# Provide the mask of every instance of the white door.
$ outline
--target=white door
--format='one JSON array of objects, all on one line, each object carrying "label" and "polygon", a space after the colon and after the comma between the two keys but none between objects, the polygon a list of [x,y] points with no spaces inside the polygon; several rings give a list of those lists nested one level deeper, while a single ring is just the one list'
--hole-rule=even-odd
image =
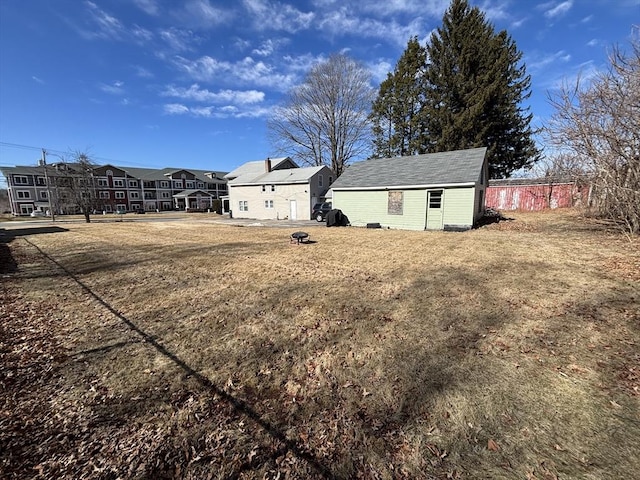
[{"label": "white door", "polygon": [[436,190],[434,191],[429,191],[427,198],[427,214],[426,225],[427,229],[441,230],[443,227],[443,214],[442,210],[443,198],[443,190]]},{"label": "white door", "polygon": [[297,204],[296,200],[290,200],[290,220],[296,220],[297,218]]}]

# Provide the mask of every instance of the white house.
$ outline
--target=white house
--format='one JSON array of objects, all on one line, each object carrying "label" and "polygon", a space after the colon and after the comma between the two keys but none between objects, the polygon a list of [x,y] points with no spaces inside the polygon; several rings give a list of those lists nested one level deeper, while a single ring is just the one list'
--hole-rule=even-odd
[{"label": "white house", "polygon": [[265,219],[310,219],[312,206],[325,194],[333,180],[333,173],[327,166],[321,166],[300,168],[290,157],[247,162],[224,176],[228,183],[230,211],[234,218]]}]

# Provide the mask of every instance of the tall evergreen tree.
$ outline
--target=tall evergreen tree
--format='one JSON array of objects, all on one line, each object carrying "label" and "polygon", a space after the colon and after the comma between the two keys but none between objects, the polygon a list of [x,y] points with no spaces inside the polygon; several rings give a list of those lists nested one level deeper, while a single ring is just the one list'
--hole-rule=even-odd
[{"label": "tall evergreen tree", "polygon": [[540,155],[532,138],[533,132],[530,126],[532,115],[520,104],[530,96],[530,77],[521,61],[522,54],[506,31],[496,33],[478,7],[471,8],[467,0],[453,0],[443,19],[443,25],[432,34],[426,49],[429,64],[426,70],[426,109],[427,125],[424,131],[427,151],[432,152],[486,146],[491,178],[506,178],[515,170],[532,166]]},{"label": "tall evergreen tree", "polygon": [[374,156],[381,157],[387,157],[411,155],[425,153],[425,148],[423,140],[425,120],[423,114],[426,88],[424,84],[426,63],[426,51],[419,43],[416,37],[412,37],[409,41],[406,49],[397,64],[393,73],[389,73],[386,80],[381,83],[377,99],[373,103],[371,116],[373,127],[374,141],[373,139]]}]

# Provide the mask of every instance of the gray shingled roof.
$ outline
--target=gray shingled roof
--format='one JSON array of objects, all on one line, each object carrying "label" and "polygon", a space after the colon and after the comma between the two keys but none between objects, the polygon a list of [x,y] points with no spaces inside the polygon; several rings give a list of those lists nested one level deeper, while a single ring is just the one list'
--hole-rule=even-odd
[{"label": "gray shingled roof", "polygon": [[[217,178],[215,180],[223,181],[226,172],[185,168],[171,168],[155,169],[145,168],[123,167],[115,165],[110,166],[125,171],[131,177],[143,180],[167,180],[166,174],[183,170],[193,173],[199,181],[206,183],[213,181],[205,175],[208,173],[215,173]],[[44,172],[42,166],[16,166],[14,167],[0,167],[0,170],[6,175],[14,174],[35,175],[42,175]],[[48,165],[47,170],[50,175],[56,175],[60,173],[52,165]],[[96,164],[95,167],[104,167],[108,164]],[[69,163],[70,167],[75,164]]]},{"label": "gray shingled roof", "polygon": [[[249,178],[253,178],[265,172],[265,160],[260,160],[258,161],[253,161],[247,162],[238,167],[225,175],[228,180],[241,178],[242,176],[247,182]],[[282,157],[280,158],[271,158],[271,167],[274,171],[279,165],[288,160],[293,161],[288,157]]]},{"label": "gray shingled roof", "polygon": [[483,147],[470,149],[402,157],[370,159],[352,164],[344,172],[331,186],[332,190],[359,188],[440,185],[474,183],[479,180],[487,149]]},{"label": "gray shingled roof", "polygon": [[274,170],[267,172],[261,172],[250,174],[244,174],[234,179],[228,181],[228,185],[259,184],[257,185],[268,184],[299,183],[305,183],[318,172],[324,168],[324,166],[309,167],[288,169]]},{"label": "gray shingled roof", "polygon": [[119,167],[115,167],[125,171],[126,171],[128,175],[138,179],[150,181],[153,180],[167,180],[167,174],[169,174],[180,171],[186,171],[194,174],[197,180],[205,183],[212,182],[212,179],[206,176],[207,173],[215,173],[218,180],[224,180],[224,176],[226,172],[185,168],[175,168],[151,169],[141,168]]}]

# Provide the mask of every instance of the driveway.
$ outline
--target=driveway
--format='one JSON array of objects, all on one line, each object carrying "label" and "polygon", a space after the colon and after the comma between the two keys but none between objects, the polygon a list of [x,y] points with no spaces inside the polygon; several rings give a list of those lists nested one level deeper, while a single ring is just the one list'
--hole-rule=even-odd
[{"label": "driveway", "polygon": [[[164,222],[197,221],[205,223],[210,223],[251,227],[266,227],[295,228],[300,229],[304,227],[319,226],[324,226],[324,223],[313,220],[264,220],[231,218],[227,215],[220,215],[205,213],[166,212],[158,214],[154,213],[143,215],[128,214],[124,215],[91,215],[91,223],[128,222]],[[85,223],[84,217],[77,215],[72,216],[56,216],[56,221],[52,223],[51,218],[32,218],[1,222],[2,227],[7,229],[20,228],[26,226],[66,224],[71,223]]]}]

